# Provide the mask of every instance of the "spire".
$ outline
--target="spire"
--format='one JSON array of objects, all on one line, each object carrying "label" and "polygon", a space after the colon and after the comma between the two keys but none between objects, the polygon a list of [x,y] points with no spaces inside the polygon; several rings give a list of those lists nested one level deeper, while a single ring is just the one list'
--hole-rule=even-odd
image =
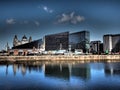
[{"label": "spire", "polygon": [[17,46],[16,45],[18,41],[17,35],[15,35],[13,41],[13,46]]},{"label": "spire", "polygon": [[17,35],[16,36],[15,34],[14,39],[17,39]]},{"label": "spire", "polygon": [[7,52],[10,48],[8,43],[7,41],[6,50]]},{"label": "spire", "polygon": [[32,41],[32,37],[30,35],[29,40],[30,43]]}]

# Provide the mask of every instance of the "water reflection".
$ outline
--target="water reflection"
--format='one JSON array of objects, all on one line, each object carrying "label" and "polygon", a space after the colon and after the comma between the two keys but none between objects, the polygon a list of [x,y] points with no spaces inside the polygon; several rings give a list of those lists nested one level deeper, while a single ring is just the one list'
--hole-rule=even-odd
[{"label": "water reflection", "polygon": [[120,85],[119,87],[120,79],[120,64],[119,62],[115,63],[108,63],[104,62],[94,63],[67,63],[62,63],[36,62],[24,62],[22,63],[4,64],[0,65],[0,79],[1,77],[0,85],[0,89],[3,90],[20,90],[18,89],[27,90],[50,90],[92,90],[107,90],[105,89],[114,90],[120,90]]},{"label": "water reflection", "polygon": [[120,63],[108,63],[110,64],[105,64],[105,68],[104,71],[107,76],[112,75],[110,76],[115,75],[120,75]]},{"label": "water reflection", "polygon": [[79,64],[77,65],[73,65],[72,67],[72,71],[71,75],[77,77],[87,80],[90,79],[90,74],[91,76],[90,72],[90,68],[88,64]]},{"label": "water reflection", "polygon": [[[41,65],[36,64],[38,65],[32,63],[30,64],[26,64],[28,63],[24,64],[12,64],[12,69],[15,76],[17,73],[17,72],[21,71],[21,74],[24,76],[28,70],[29,72],[30,74],[31,72],[32,71],[40,72],[42,70],[42,66],[44,65],[39,64]],[[6,66],[6,75],[8,75],[8,71],[10,70],[8,70],[10,65],[8,63]]]},{"label": "water reflection", "polygon": [[[51,64],[53,65],[49,64],[42,64],[34,63],[28,64],[30,63],[26,63],[24,64],[13,64],[12,67],[14,76],[16,76],[17,72],[21,71],[21,73],[23,76],[26,75],[27,71],[30,73],[34,71],[37,72],[44,72],[45,77],[52,77],[61,79],[70,80],[70,77],[75,77],[83,79],[90,79],[90,68],[88,64],[74,64],[76,65],[68,64]],[[8,75],[8,72],[9,66],[7,63],[6,68],[6,75]]]},{"label": "water reflection", "polygon": [[8,75],[8,66],[10,65],[6,64],[6,75]]},{"label": "water reflection", "polygon": [[68,65],[45,65],[45,77],[52,77],[64,79],[69,80],[70,78],[70,73]]}]

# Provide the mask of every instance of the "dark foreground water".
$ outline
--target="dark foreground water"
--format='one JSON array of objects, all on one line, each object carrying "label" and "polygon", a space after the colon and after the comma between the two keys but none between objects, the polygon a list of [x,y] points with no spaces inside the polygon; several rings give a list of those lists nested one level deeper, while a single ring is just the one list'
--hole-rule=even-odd
[{"label": "dark foreground water", "polygon": [[27,62],[29,63],[4,64],[0,64],[0,90],[120,90],[120,63],[116,62],[118,63],[104,63],[101,62],[97,63],[73,63],[75,62],[69,63],[62,63],[56,64],[52,62],[51,63],[37,62]]}]

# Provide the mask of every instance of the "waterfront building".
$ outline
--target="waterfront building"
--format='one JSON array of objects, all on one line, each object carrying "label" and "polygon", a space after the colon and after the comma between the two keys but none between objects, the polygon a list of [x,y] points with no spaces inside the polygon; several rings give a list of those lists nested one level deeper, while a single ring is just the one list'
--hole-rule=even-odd
[{"label": "waterfront building", "polygon": [[103,52],[103,43],[100,42],[102,41],[97,40],[99,41],[91,41],[90,44],[90,52],[94,54],[99,54]]},{"label": "waterfront building", "polygon": [[115,53],[120,51],[120,34],[108,34],[103,36],[103,41],[104,51],[113,52]]},{"label": "waterfront building", "polygon": [[62,32],[64,33],[60,33],[48,35],[45,36],[45,49],[46,51],[55,50],[68,50],[69,38],[69,32]]},{"label": "waterfront building", "polygon": [[7,43],[5,47],[5,49],[7,52],[10,48],[8,42]]},{"label": "waterfront building", "polygon": [[[59,54],[63,54],[67,52],[68,51],[72,51],[78,54],[80,53],[80,54],[84,52],[85,53],[89,51],[90,45],[89,46],[90,40],[90,35],[89,31],[79,31],[81,32],[70,33],[69,35],[69,32],[64,32],[55,34],[45,35],[42,41],[42,39],[37,39],[39,40],[32,41],[32,37],[29,38],[29,41],[25,35],[23,36],[21,41],[18,40],[17,35],[15,35],[13,42],[13,46],[11,50],[9,51],[15,54],[13,55],[24,55],[25,53],[25,55],[29,52],[36,52],[34,51],[39,50],[39,52],[47,54],[49,53],[50,54],[54,54],[52,53]],[[24,54],[23,53],[24,51]]]},{"label": "waterfront building", "polygon": [[10,49],[9,52],[11,55],[13,54],[14,55],[27,55],[28,53],[37,52],[35,53],[39,52],[44,49],[43,46],[43,40],[41,39],[37,39],[39,40],[35,40],[28,43],[23,44],[16,46],[12,47],[11,51]]},{"label": "waterfront building", "polygon": [[79,31],[81,32],[70,33],[69,36],[69,49],[70,47],[72,52],[73,50],[73,52],[78,49],[82,49],[84,53],[88,52],[90,47],[90,32],[88,31]]},{"label": "waterfront building", "polygon": [[28,40],[27,37],[24,35],[22,38],[22,40],[19,40],[17,37],[17,35],[15,35],[13,41],[13,46],[18,46],[26,43],[30,43],[32,41],[32,37],[30,36]]},{"label": "waterfront building", "polygon": [[33,49],[34,48],[39,49],[41,46],[43,42],[42,39],[37,39],[39,40],[35,40],[31,42],[23,44],[16,46],[12,47],[12,49]]}]

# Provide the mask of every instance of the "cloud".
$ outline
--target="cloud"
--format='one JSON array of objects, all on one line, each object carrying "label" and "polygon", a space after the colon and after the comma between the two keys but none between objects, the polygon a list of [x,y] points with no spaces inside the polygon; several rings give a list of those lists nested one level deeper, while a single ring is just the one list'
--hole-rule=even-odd
[{"label": "cloud", "polygon": [[74,14],[76,13],[74,12],[72,12],[67,14],[65,13],[61,14],[63,15],[58,16],[57,21],[57,23],[67,23],[76,24],[81,22],[85,20],[86,19],[82,16]]},{"label": "cloud", "polygon": [[43,10],[47,12],[48,13],[53,13],[53,10],[49,8],[46,6],[42,6]]},{"label": "cloud", "polygon": [[34,21],[35,25],[38,26],[41,24],[37,21]]},{"label": "cloud", "polygon": [[11,18],[9,19],[7,19],[6,22],[8,24],[15,24],[15,22],[16,24],[15,19]]}]

